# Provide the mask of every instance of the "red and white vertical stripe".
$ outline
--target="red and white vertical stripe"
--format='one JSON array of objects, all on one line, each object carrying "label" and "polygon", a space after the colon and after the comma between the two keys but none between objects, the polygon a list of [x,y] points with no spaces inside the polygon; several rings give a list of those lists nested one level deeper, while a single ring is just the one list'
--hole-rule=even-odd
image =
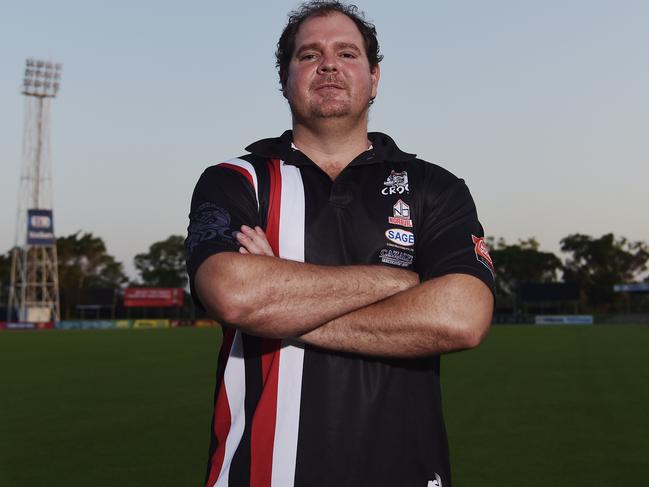
[{"label": "red and white vertical stripe", "polygon": [[[224,397],[217,400],[217,410],[219,406],[229,409],[230,415],[230,427],[225,440],[223,460],[215,485],[217,487],[228,487],[230,466],[244,431],[245,425],[245,366],[242,342],[241,332],[236,330],[225,370],[223,381]],[[220,405],[218,401],[222,399],[225,403]]]},{"label": "red and white vertical stripe", "polygon": [[[277,340],[261,339],[261,354],[262,392],[253,416],[251,426],[250,487],[291,487],[294,483],[296,462],[304,349],[302,345],[291,340]],[[304,262],[305,216],[304,187],[299,169],[276,159],[268,162],[270,178],[269,204],[266,234],[273,250],[279,257]],[[216,408],[224,411],[222,416],[227,419],[227,411],[231,420],[224,446],[219,444],[212,461],[207,487],[224,487],[228,485],[231,462],[241,440],[245,427],[245,365],[241,337],[241,333],[236,331],[224,373],[223,394],[219,393]],[[225,163],[246,176],[257,191],[257,179],[253,166],[245,161],[239,159]],[[222,462],[217,454],[223,448]]]},{"label": "red and white vertical stripe", "polygon": [[[276,431],[273,452],[272,475],[272,487],[289,486],[294,485],[300,410],[304,349],[302,344],[289,340],[282,340],[280,357],[276,415]],[[303,262],[305,257],[305,208],[303,184],[299,168],[281,163],[281,170],[283,189],[281,199],[281,213],[279,229],[279,256],[286,259]]]}]

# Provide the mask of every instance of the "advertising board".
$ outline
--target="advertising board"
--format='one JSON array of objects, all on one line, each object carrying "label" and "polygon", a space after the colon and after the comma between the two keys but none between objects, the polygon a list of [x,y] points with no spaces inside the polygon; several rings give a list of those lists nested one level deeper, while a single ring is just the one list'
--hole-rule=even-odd
[{"label": "advertising board", "polygon": [[647,283],[634,283],[618,284],[614,285],[614,292],[638,292],[640,293],[649,292],[649,282]]},{"label": "advertising board", "polygon": [[6,325],[6,329],[9,330],[33,330],[37,329],[37,324],[33,322],[7,322]]},{"label": "advertising board", "polygon": [[201,328],[206,327],[212,327],[219,326],[217,322],[213,320],[207,319],[199,319],[194,321],[194,326],[197,327]]},{"label": "advertising board", "polygon": [[538,325],[591,325],[595,323],[592,315],[537,315],[535,318],[535,324]]},{"label": "advertising board", "polygon": [[56,323],[56,328],[64,330],[81,329],[87,330],[88,329],[109,329],[116,328],[116,320],[64,320]]},{"label": "advertising board", "polygon": [[124,292],[124,307],[182,307],[184,303],[184,290],[181,288],[126,288]]},{"label": "advertising board", "polygon": [[144,328],[170,328],[170,320],[166,319],[139,319],[133,321],[133,328],[141,329]]},{"label": "advertising board", "polygon": [[30,245],[37,246],[54,245],[55,241],[53,223],[53,214],[52,210],[36,209],[28,209],[27,228],[27,244]]}]

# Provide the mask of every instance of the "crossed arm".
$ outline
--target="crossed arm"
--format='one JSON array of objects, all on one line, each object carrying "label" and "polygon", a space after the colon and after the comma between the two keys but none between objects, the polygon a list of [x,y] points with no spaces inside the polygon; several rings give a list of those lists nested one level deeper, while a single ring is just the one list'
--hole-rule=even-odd
[{"label": "crossed arm", "polygon": [[484,337],[490,324],[493,305],[492,293],[482,281],[470,275],[452,274],[432,279],[420,284],[416,273],[384,266],[319,266],[275,258],[261,228],[253,229],[244,226],[237,237],[242,246],[239,253],[221,253],[210,257],[199,267],[195,279],[197,293],[208,312],[218,319],[253,335],[281,338],[292,338],[330,350],[380,356],[411,357],[428,355],[475,347]]}]

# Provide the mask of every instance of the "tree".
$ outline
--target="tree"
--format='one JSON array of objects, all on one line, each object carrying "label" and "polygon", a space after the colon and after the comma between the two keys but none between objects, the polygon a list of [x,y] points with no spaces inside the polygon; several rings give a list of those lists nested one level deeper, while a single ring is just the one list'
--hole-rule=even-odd
[{"label": "tree", "polygon": [[165,240],[156,242],[151,245],[148,252],[137,254],[134,259],[134,263],[136,268],[140,274],[142,284],[147,286],[160,287],[184,287],[188,284],[188,279],[185,267],[184,238],[179,235],[172,235]]},{"label": "tree", "polygon": [[59,237],[56,242],[57,250],[59,285],[60,289],[109,288],[115,288],[120,287],[128,281],[128,277],[124,274],[122,264],[109,254],[103,241],[100,237],[96,237],[89,233],[82,233],[82,236],[79,231],[66,237]]},{"label": "tree", "polygon": [[631,242],[623,237],[616,239],[612,232],[597,238],[581,234],[571,234],[561,240],[561,250],[569,254],[564,267],[564,280],[569,281],[577,281],[585,294],[585,301],[598,311],[612,311],[620,297],[612,290],[615,284],[632,281],[642,272],[646,270],[649,257],[649,247],[643,242]]},{"label": "tree", "polygon": [[491,248],[490,254],[495,264],[497,273],[496,280],[496,292],[501,296],[508,296],[516,302],[521,283],[541,283],[556,282],[558,273],[562,266],[561,260],[553,253],[540,251],[538,242],[532,237],[526,240],[521,240],[516,244],[508,245],[504,239],[499,239],[495,244],[493,239],[489,239]]},{"label": "tree", "polygon": [[12,254],[13,249],[9,249],[4,255],[0,255],[0,299],[3,301],[0,301],[0,306],[6,305],[5,292],[8,292],[11,276]]}]

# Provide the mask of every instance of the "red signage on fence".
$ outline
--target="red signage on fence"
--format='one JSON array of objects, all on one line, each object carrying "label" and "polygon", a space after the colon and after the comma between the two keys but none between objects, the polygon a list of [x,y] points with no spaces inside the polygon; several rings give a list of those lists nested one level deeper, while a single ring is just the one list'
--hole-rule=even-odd
[{"label": "red signage on fence", "polygon": [[126,288],[124,294],[123,303],[124,307],[182,307],[184,303],[184,290],[181,288]]}]

